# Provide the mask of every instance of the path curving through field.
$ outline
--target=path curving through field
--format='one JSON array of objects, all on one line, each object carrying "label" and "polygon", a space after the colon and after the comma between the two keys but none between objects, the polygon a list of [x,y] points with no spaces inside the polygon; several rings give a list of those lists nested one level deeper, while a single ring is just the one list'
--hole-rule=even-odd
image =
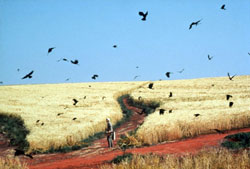
[{"label": "path curving through field", "polygon": [[[111,160],[118,155],[122,155],[123,153],[120,149],[116,148],[111,149],[107,148],[107,143],[106,138],[104,138],[94,142],[92,146],[78,150],[73,152],[65,153],[47,154],[33,155],[34,159],[29,159],[26,157],[20,157],[21,161],[27,163],[30,169],[39,169],[43,168],[50,169],[60,168],[65,169],[80,168],[82,169],[97,168],[101,165],[106,163]],[[147,147],[129,149],[125,152],[144,154],[150,153],[163,154],[180,154],[189,152],[193,153],[207,147],[215,147],[219,146],[223,139],[227,135],[232,134],[240,132],[250,132],[250,127],[245,129],[235,130],[230,131],[225,134],[213,134],[203,135],[193,138],[173,142],[163,143]],[[133,130],[143,123],[144,118],[144,114],[141,115],[135,112],[140,112],[141,110],[135,107],[128,105],[126,99],[124,99],[124,104],[130,109],[134,112],[130,120],[122,125],[116,130],[117,138],[122,134],[129,131]]]}]

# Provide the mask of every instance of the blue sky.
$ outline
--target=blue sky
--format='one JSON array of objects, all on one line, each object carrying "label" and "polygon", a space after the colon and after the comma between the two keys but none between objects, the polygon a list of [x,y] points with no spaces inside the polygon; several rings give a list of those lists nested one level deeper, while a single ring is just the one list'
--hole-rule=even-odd
[{"label": "blue sky", "polygon": [[[194,78],[226,76],[228,72],[239,75],[250,75],[250,69],[250,31],[250,0],[211,0],[207,1],[191,0],[125,0],[22,0],[0,0],[0,77],[1,85],[21,84],[66,83],[66,79],[71,78],[67,83],[78,82],[133,81],[134,76],[139,75],[136,81],[157,80],[190,79]],[[79,65],[74,65],[68,62],[56,62],[61,58],[66,58],[70,60],[79,59]],[[141,21],[138,11],[148,12],[147,21]],[[190,23],[202,19],[201,24],[188,30]],[[26,74],[33,70],[33,79],[20,79]],[[173,72],[170,79],[164,75],[167,71]],[[51,47],[56,47],[48,56],[47,50]],[[100,75],[96,80],[91,79],[92,74]],[[209,61],[207,57],[208,53],[214,58]],[[181,74],[176,72],[184,68],[185,70]],[[219,9],[224,3],[226,10]],[[118,48],[112,48],[115,43]]]}]

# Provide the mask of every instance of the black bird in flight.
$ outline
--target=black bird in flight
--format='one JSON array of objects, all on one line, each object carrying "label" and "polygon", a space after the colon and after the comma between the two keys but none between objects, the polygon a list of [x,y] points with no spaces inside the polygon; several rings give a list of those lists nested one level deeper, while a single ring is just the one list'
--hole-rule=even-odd
[{"label": "black bird in flight", "polygon": [[213,56],[208,55],[208,59],[210,60],[214,57]]},{"label": "black bird in flight", "polygon": [[148,86],[149,89],[152,89],[153,87],[153,83],[150,83]]},{"label": "black bird in flight", "polygon": [[71,79],[69,78],[68,78],[64,81],[69,81]]},{"label": "black bird in flight", "polygon": [[172,97],[173,96],[172,92],[170,92],[169,97]]},{"label": "black bird in flight", "polygon": [[229,78],[229,80],[231,80],[237,75],[232,76],[231,77],[229,73],[227,73],[227,74]]},{"label": "black bird in flight", "polygon": [[24,154],[26,153],[22,150],[14,149],[15,151],[14,156],[24,155],[32,159],[34,158],[29,154]]},{"label": "black bird in flight", "polygon": [[57,116],[59,116],[63,114],[64,113],[58,113]]},{"label": "black bird in flight", "polygon": [[172,110],[169,110],[169,113],[172,113]]},{"label": "black bird in flight", "polygon": [[34,71],[32,69],[32,71],[23,77],[22,79],[31,78],[32,78],[32,75]]},{"label": "black bird in flight", "polygon": [[48,49],[48,54],[47,55],[52,52],[53,48],[54,49],[56,48],[54,47]]},{"label": "black bird in flight", "polygon": [[75,61],[71,60],[71,63],[74,64],[78,65],[79,61],[77,60],[73,60]]},{"label": "black bird in flight", "polygon": [[62,58],[58,60],[56,61],[58,62],[62,60],[68,62],[68,59],[64,58]]},{"label": "black bird in flight", "polygon": [[225,5],[224,3],[221,7],[222,10],[227,10],[225,9]]},{"label": "black bird in flight", "polygon": [[76,120],[78,118],[75,117],[71,120]]},{"label": "black bird in flight", "polygon": [[84,99],[86,99],[86,96],[84,96]]},{"label": "black bird in flight", "polygon": [[142,15],[142,20],[141,18],[142,21],[146,21],[146,18],[148,14],[148,10],[146,13],[144,13],[140,11],[139,14],[141,17]]},{"label": "black bird in flight", "polygon": [[73,102],[74,107],[78,102],[78,100],[74,99],[73,98],[74,104]]},{"label": "black bird in flight", "polygon": [[113,45],[113,48],[117,48],[117,45]]},{"label": "black bird in flight", "polygon": [[160,115],[163,115],[165,111],[165,109],[160,109],[159,112]]},{"label": "black bird in flight", "polygon": [[229,107],[232,107],[234,103],[233,102],[229,102]]},{"label": "black bird in flight", "polygon": [[226,97],[227,101],[228,100],[233,97],[232,96],[232,95],[227,94]]},{"label": "black bird in flight", "polygon": [[185,69],[184,68],[181,70],[176,72],[181,73],[185,70]]},{"label": "black bird in flight", "polygon": [[41,120],[37,120],[36,123],[37,123]]},{"label": "black bird in flight", "polygon": [[0,84],[3,84],[2,80],[1,82],[0,80]]},{"label": "black bird in flight", "polygon": [[139,67],[140,66],[136,66],[137,70]]},{"label": "black bird in flight", "polygon": [[97,80],[95,79],[99,76],[96,74],[95,73],[92,77],[92,79]]},{"label": "black bird in flight", "polygon": [[134,78],[134,80],[140,76],[138,75],[137,74]]},{"label": "black bird in flight", "polygon": [[45,123],[41,123],[41,126],[45,125],[43,124]]},{"label": "black bird in flight", "polygon": [[248,54],[249,55],[250,55],[249,51]]},{"label": "black bird in flight", "polygon": [[218,133],[221,134],[223,134],[226,133],[218,129],[212,129],[214,130]]},{"label": "black bird in flight", "polygon": [[195,22],[192,22],[189,27],[189,29],[191,29],[193,25],[197,25],[196,26],[200,23],[202,19]]},{"label": "black bird in flight", "polygon": [[170,74],[172,74],[172,72],[166,72],[165,76],[166,75],[169,79],[170,78]]},{"label": "black bird in flight", "polygon": [[194,114],[195,118],[196,117],[200,116],[200,114]]},{"label": "black bird in flight", "polygon": [[17,71],[19,72],[20,70],[18,67]]}]

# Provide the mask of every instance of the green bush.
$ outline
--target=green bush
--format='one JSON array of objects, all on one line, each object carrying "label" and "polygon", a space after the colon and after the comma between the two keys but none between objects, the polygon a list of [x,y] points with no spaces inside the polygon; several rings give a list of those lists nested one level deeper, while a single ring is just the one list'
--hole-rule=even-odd
[{"label": "green bush", "polygon": [[250,132],[246,132],[248,133],[238,133],[233,135],[229,135],[225,137],[226,140],[221,144],[222,146],[227,148],[230,149],[236,149],[249,148],[250,146]]},{"label": "green bush", "polygon": [[120,156],[115,157],[111,162],[111,163],[118,164],[122,162],[123,161],[127,160],[128,162],[132,160],[133,156],[133,154],[131,153],[127,153],[125,154],[124,154]]},{"label": "green bush", "polygon": [[29,144],[27,140],[26,141],[26,137],[29,133],[29,130],[25,127],[24,122],[21,117],[16,115],[10,114],[0,113],[0,131],[1,133],[5,133],[6,135],[10,140],[10,145],[15,146],[22,150],[27,151],[29,147]]}]

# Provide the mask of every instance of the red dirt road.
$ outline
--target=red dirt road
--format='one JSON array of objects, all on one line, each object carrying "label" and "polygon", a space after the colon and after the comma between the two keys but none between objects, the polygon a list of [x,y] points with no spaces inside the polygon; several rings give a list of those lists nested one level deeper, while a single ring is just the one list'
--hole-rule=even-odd
[{"label": "red dirt road", "polygon": [[[123,152],[117,148],[111,149],[107,148],[107,143],[106,138],[103,138],[94,142],[93,146],[88,147],[80,150],[68,153],[49,154],[33,155],[34,159],[29,159],[26,157],[20,157],[21,161],[27,163],[30,169],[54,169],[58,168],[67,169],[74,169],[79,168],[83,169],[92,168],[99,168],[99,166],[106,163],[111,160],[118,155],[124,154]],[[207,147],[215,147],[219,146],[225,136],[236,133],[241,132],[250,132],[250,128],[243,129],[230,131],[225,134],[214,134],[204,135],[193,138],[188,139],[174,142],[163,143],[156,145],[148,147],[136,148],[126,150],[127,154],[129,152],[135,154],[141,154],[154,153],[162,155],[163,154],[180,154],[189,152],[193,153]],[[123,124],[120,128],[116,129],[117,138],[122,134],[129,131],[133,130],[139,125],[143,122],[144,115],[139,115],[138,113],[134,113],[130,121]],[[135,112],[140,112],[141,110],[134,107],[129,106],[125,99],[124,102],[128,108],[133,110]]]}]

